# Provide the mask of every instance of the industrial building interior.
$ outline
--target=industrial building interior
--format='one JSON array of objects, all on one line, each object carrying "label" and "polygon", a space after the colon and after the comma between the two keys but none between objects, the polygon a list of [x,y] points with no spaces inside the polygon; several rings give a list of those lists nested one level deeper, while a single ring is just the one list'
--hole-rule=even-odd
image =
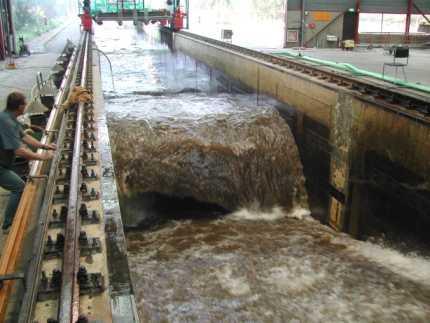
[{"label": "industrial building interior", "polygon": [[0,283],[0,322],[123,322],[430,322],[430,56],[430,0],[0,0]]}]

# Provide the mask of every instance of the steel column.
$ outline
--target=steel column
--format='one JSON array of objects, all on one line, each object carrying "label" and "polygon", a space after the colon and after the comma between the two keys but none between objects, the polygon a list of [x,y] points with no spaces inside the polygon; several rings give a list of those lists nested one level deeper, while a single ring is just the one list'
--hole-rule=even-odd
[{"label": "steel column", "polygon": [[409,43],[410,41],[410,31],[411,17],[413,6],[414,5],[413,0],[408,0],[407,11],[406,19],[405,32],[405,40],[404,38],[405,43]]},{"label": "steel column", "polygon": [[304,45],[305,26],[305,0],[301,0],[301,19],[300,36],[300,47],[303,47]]},{"label": "steel column", "polygon": [[286,48],[287,48],[288,42],[288,0],[285,0],[284,5],[284,36],[283,47]]},{"label": "steel column", "polygon": [[355,44],[358,44],[360,42],[359,31],[359,25],[361,6],[361,2],[360,0],[356,0],[355,13],[355,25],[354,38]]},{"label": "steel column", "polygon": [[190,15],[189,4],[189,0],[186,0],[186,16],[187,18],[186,29],[189,29],[190,27]]},{"label": "steel column", "polygon": [[[6,57],[5,39],[5,34],[3,30],[3,24],[2,19],[3,17],[0,11],[0,60],[4,60]],[[0,6],[0,10],[2,10],[1,8]]]},{"label": "steel column", "polygon": [[[81,156],[81,142],[83,123],[84,103],[79,103],[77,110],[77,114],[76,121],[70,182],[70,190],[68,202],[68,210],[65,227],[65,240],[61,290],[59,317],[61,323],[73,323],[77,322],[79,315],[79,286],[77,280],[77,275],[79,268],[79,256],[80,258],[79,247],[80,219],[78,213],[78,203],[80,202],[79,191]],[[83,56],[82,61],[82,69],[80,86],[86,87],[87,71],[91,63],[88,62],[88,57],[89,47],[91,42],[90,33],[86,31],[82,52]]]},{"label": "steel column", "polygon": [[12,11],[12,7],[11,0],[6,0],[5,2],[6,8],[6,12],[8,23],[8,29],[7,40],[9,55],[12,55],[13,52],[17,52],[16,51],[15,28],[14,27]]}]

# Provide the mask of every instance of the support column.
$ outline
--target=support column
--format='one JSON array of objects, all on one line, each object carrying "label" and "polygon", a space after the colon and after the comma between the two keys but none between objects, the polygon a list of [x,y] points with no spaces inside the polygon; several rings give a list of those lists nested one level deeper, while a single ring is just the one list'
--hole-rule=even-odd
[{"label": "support column", "polygon": [[339,92],[336,106],[331,109],[330,144],[332,148],[330,159],[330,175],[329,179],[330,189],[329,212],[329,217],[328,221],[331,227],[339,231],[350,231],[350,222],[357,220],[351,219],[352,215],[350,206],[352,198],[351,184],[353,169],[355,142],[354,130],[356,126],[357,119],[355,105],[353,97],[347,93]]},{"label": "support column", "polygon": [[[6,58],[5,39],[5,34],[3,28],[3,16],[0,11],[0,60],[4,60]],[[1,4],[0,6],[0,10],[3,10]]]},{"label": "support column", "polygon": [[360,0],[356,0],[355,13],[355,25],[354,38],[355,44],[359,44],[360,41],[359,36],[359,25],[361,6],[361,2]]},{"label": "support column", "polygon": [[302,47],[304,46],[305,28],[305,10],[306,6],[305,4],[305,0],[301,0],[301,16],[300,33],[300,47]]},{"label": "support column", "polygon": [[411,19],[413,4],[413,0],[408,0],[407,11],[406,17],[405,34],[405,40],[404,38],[405,43],[410,43],[410,29]]},{"label": "support column", "polygon": [[6,0],[6,12],[8,28],[8,32],[5,35],[7,39],[8,48],[9,54],[10,55],[15,52],[16,54],[16,49],[15,30],[13,20],[12,15],[13,17],[12,10],[11,0]]},{"label": "support column", "polygon": [[190,25],[190,19],[189,0],[186,0],[186,18],[187,18],[186,22],[187,20],[186,25],[186,29],[188,29],[189,31]]},{"label": "support column", "polygon": [[288,0],[285,0],[284,5],[284,36],[283,47],[286,48],[287,48],[288,40]]}]

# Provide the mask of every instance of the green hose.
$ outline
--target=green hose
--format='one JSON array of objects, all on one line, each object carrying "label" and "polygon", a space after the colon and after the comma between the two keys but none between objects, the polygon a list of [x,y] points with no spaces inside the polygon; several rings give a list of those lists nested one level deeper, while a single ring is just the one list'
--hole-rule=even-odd
[{"label": "green hose", "polygon": [[392,77],[386,76],[382,76],[382,74],[360,69],[355,66],[351,64],[345,63],[340,63],[314,58],[296,53],[288,52],[271,52],[270,54],[282,56],[287,56],[292,58],[299,59],[313,63],[318,65],[327,66],[336,69],[348,72],[355,76],[366,76],[381,80],[392,83],[398,86],[411,89],[416,90],[423,92],[430,93],[430,87],[415,83],[406,82]]}]

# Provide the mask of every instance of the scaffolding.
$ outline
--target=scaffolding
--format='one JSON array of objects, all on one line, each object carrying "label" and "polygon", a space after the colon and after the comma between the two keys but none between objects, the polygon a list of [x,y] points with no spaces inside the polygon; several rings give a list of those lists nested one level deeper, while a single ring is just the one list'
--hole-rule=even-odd
[{"label": "scaffolding", "polygon": [[161,21],[171,21],[173,11],[165,1],[146,0],[93,0],[91,3],[91,14],[98,24],[104,21],[116,21],[120,23],[123,21],[132,21],[136,24],[138,22],[142,22],[146,24],[150,22]]},{"label": "scaffolding", "polygon": [[139,10],[143,11],[145,8],[144,0],[139,1],[121,0],[117,1],[109,0],[93,0],[91,3],[91,11],[94,13],[106,13],[117,14],[123,10]]}]

